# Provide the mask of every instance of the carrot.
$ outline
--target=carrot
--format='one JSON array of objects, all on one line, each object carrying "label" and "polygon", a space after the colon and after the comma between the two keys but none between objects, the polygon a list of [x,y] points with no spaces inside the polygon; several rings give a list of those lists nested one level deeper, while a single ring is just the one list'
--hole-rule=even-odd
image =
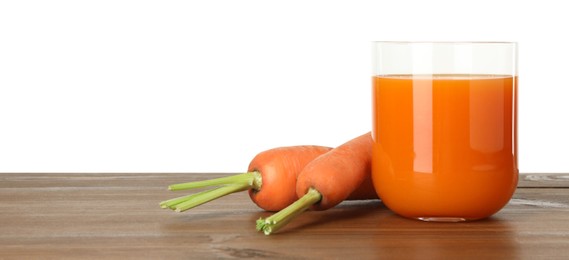
[{"label": "carrot", "polygon": [[169,185],[169,189],[174,191],[206,187],[211,186],[221,186],[217,188],[161,202],[160,205],[163,208],[169,208],[181,212],[218,198],[236,192],[248,190],[251,200],[262,209],[269,211],[277,211],[282,209],[294,202],[298,198],[295,189],[297,176],[304,167],[306,165],[315,158],[331,150],[331,147],[303,145],[305,146],[292,146],[276,148],[264,151],[258,154],[253,158],[248,167],[248,172],[232,176],[208,180]]},{"label": "carrot", "polygon": [[372,140],[370,132],[353,139],[322,155],[310,162],[300,173],[297,180],[296,190],[297,194],[300,199],[281,211],[265,219],[260,218],[257,222],[257,230],[262,231],[267,235],[277,231],[285,225],[291,220],[309,208],[313,210],[325,210],[333,207],[345,200],[351,195],[364,199],[378,198],[371,182],[371,164]]}]

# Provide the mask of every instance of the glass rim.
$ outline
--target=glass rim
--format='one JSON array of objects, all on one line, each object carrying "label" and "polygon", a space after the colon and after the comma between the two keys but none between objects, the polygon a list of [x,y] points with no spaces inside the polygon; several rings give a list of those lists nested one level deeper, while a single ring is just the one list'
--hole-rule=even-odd
[{"label": "glass rim", "polygon": [[517,42],[493,41],[375,41],[371,43],[372,57],[372,71],[374,75],[399,74],[484,74],[517,75],[518,71],[517,63],[518,47]]},{"label": "glass rim", "polygon": [[518,43],[519,42],[511,41],[372,41],[372,43],[377,44],[403,44],[401,45],[410,44],[496,44],[513,45],[517,45]]}]

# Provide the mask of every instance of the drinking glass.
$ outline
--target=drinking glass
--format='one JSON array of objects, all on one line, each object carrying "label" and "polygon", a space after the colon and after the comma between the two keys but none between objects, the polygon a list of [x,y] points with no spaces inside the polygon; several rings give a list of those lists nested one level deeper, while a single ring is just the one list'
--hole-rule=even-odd
[{"label": "drinking glass", "polygon": [[517,141],[517,44],[510,42],[373,42],[373,120],[372,131],[373,141],[372,179],[378,194],[388,208],[402,216],[419,220],[453,222],[476,220],[488,217],[502,209],[512,197],[518,183]]}]

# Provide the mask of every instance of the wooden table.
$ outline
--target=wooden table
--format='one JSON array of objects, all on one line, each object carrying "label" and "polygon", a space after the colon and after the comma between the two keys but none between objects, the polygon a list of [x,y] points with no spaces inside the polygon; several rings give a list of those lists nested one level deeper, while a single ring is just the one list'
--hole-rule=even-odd
[{"label": "wooden table", "polygon": [[365,201],[344,203],[331,210],[320,212],[306,212],[292,222],[279,233],[267,236],[255,231],[255,220],[270,215],[258,208],[250,201],[246,193],[234,194],[183,213],[161,209],[158,205],[160,201],[188,193],[166,191],[167,184],[220,177],[227,174],[65,174],[44,173],[23,174],[1,173],[0,178],[0,259],[27,259],[31,258],[54,259],[100,258],[197,259],[269,258],[288,259],[465,259],[569,259],[569,174],[522,174],[517,192],[508,206],[490,219],[466,223],[429,223],[406,219],[396,216],[378,201]]}]

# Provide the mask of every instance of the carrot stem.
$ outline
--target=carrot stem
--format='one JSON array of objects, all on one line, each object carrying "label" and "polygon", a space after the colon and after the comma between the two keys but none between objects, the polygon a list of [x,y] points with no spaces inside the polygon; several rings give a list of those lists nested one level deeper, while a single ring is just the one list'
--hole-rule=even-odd
[{"label": "carrot stem", "polygon": [[167,209],[165,208],[175,209],[175,206],[186,201],[188,201],[200,196],[204,195],[204,194],[209,192],[213,190],[207,190],[197,193],[183,196],[175,198],[160,202],[161,209],[162,208]]},{"label": "carrot stem", "polygon": [[256,227],[257,231],[263,231],[264,235],[269,235],[274,232],[276,232],[286,225],[286,224],[306,210],[311,206],[319,202],[323,198],[320,192],[313,188],[310,188],[308,192],[302,197],[298,200],[284,209],[265,219],[260,218],[256,223]]},{"label": "carrot stem", "polygon": [[175,184],[169,186],[168,189],[173,191],[199,188],[212,186],[227,185],[234,185],[232,184],[241,185],[248,184],[251,188],[256,189],[260,189],[262,180],[261,175],[257,170],[252,172],[244,173],[231,176],[223,177],[214,179],[199,181],[183,183]]},{"label": "carrot stem", "polygon": [[212,189],[204,192],[196,196],[184,201],[174,206],[177,212],[182,212],[200,205],[232,193],[246,190],[251,187],[247,184],[234,184],[232,185],[228,185]]},{"label": "carrot stem", "polygon": [[244,173],[231,176],[207,180],[183,183],[170,185],[168,188],[173,191],[200,188],[214,186],[221,186],[209,190],[203,191],[197,193],[179,197],[160,202],[160,207],[172,209],[178,212],[182,212],[208,202],[227,195],[233,193],[250,189],[260,190],[262,183],[262,175],[257,171],[252,172]]}]

